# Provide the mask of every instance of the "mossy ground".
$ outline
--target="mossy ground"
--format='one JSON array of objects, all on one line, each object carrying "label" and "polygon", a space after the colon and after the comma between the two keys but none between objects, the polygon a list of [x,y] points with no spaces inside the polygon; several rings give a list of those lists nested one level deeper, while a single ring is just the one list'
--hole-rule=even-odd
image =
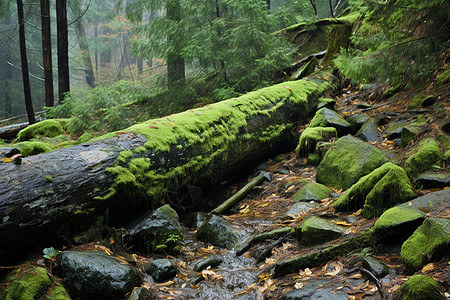
[{"label": "mossy ground", "polygon": [[48,290],[51,284],[51,280],[47,273],[46,269],[41,267],[29,267],[25,269],[18,269],[14,271],[8,276],[7,280],[10,284],[6,289],[1,295],[0,298],[3,300],[28,300],[41,299],[45,294]]},{"label": "mossy ground", "polygon": [[63,129],[60,123],[56,120],[49,119],[51,120],[46,120],[36,123],[25,128],[19,132],[17,137],[18,141],[26,141],[40,136],[53,137],[63,134]]},{"label": "mossy ground", "polygon": [[355,184],[333,204],[336,210],[348,210],[362,208],[364,217],[369,218],[378,217],[386,210],[397,204],[408,201],[416,196],[413,191],[408,177],[402,168],[391,163],[387,163],[361,178]]},{"label": "mossy ground", "polygon": [[421,173],[425,171],[430,170],[433,165],[436,164],[440,165],[444,157],[440,149],[439,145],[434,138],[428,138],[423,140],[413,149],[409,152],[410,154],[406,160],[404,164],[404,168],[406,172],[410,178],[414,178]]},{"label": "mossy ground", "polygon": [[26,142],[21,142],[14,145],[21,153],[24,157],[52,151],[54,149],[48,144],[43,142],[37,141],[30,141]]},{"label": "mossy ground", "polygon": [[413,275],[403,284],[397,292],[394,298],[396,300],[432,300],[445,299],[439,294],[440,286],[439,282],[432,278],[428,276],[422,275]]}]

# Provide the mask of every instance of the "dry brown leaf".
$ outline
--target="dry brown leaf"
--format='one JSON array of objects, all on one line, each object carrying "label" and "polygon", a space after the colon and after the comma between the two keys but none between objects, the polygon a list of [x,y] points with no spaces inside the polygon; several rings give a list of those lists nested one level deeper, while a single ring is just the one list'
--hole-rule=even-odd
[{"label": "dry brown leaf", "polygon": [[[340,262],[332,262],[330,263],[325,265],[323,269],[323,272],[326,272],[325,275],[330,276],[334,276],[338,274],[343,268],[343,264]],[[328,266],[333,266],[335,270],[327,272],[326,271],[328,267]]]},{"label": "dry brown leaf", "polygon": [[173,282],[175,281],[171,280],[163,283],[154,284],[153,287],[155,287],[166,286],[175,283]]},{"label": "dry brown leaf", "polygon": [[430,271],[434,269],[434,267],[435,267],[433,263],[429,263],[422,268],[422,272]]},{"label": "dry brown leaf", "polygon": [[353,225],[345,221],[335,221],[333,220],[331,221],[337,225],[346,226],[351,226]]},{"label": "dry brown leaf", "polygon": [[298,282],[294,285],[295,289],[300,289],[304,287],[304,284],[300,282]]}]

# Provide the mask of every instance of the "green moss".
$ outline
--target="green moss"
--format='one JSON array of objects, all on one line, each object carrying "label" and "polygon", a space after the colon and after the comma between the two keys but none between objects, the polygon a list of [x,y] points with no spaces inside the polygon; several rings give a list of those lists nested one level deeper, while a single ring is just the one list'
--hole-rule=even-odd
[{"label": "green moss", "polygon": [[450,219],[427,218],[423,223],[403,244],[401,250],[401,258],[405,265],[406,269],[413,272],[420,269],[424,265],[428,263],[432,259],[440,259],[443,255],[448,255],[450,247]]},{"label": "green moss", "polygon": [[450,149],[450,136],[445,134],[441,134],[437,136],[437,138],[438,142],[442,144],[446,150]]},{"label": "green moss", "polygon": [[50,175],[45,175],[44,178],[45,181],[50,182],[54,182],[54,180],[52,176]]},{"label": "green moss", "polygon": [[18,141],[26,141],[30,139],[35,138],[39,136],[54,137],[59,135],[63,133],[63,130],[60,123],[55,120],[46,120],[39,122],[29,126],[21,130],[18,134]]},{"label": "green moss", "polygon": [[408,109],[413,109],[419,107],[421,103],[422,103],[424,98],[424,94],[418,94],[412,99],[408,105]]},{"label": "green moss", "polygon": [[399,206],[395,206],[385,211],[375,223],[373,227],[374,231],[379,231],[397,224],[414,220],[423,216],[424,214],[417,210],[407,207]]},{"label": "green moss", "polygon": [[337,211],[363,208],[363,216],[367,218],[371,218],[380,216],[387,209],[397,204],[405,202],[415,197],[415,193],[413,191],[408,177],[402,168],[391,163],[386,163],[363,177],[344,194],[340,196],[336,202],[332,204]]},{"label": "green moss", "polygon": [[296,202],[301,201],[316,201],[318,202],[323,199],[330,197],[332,190],[323,185],[309,180],[304,180],[306,181],[301,181],[299,182],[303,184],[306,183],[303,187],[299,189],[297,193],[292,197],[292,201]]},{"label": "green moss", "polygon": [[336,239],[342,236],[345,230],[346,229],[335,224],[329,220],[324,219],[319,217],[314,216],[307,219],[303,224],[301,231],[302,240],[302,244],[309,245],[313,245],[322,244],[329,241]]},{"label": "green moss", "polygon": [[48,293],[48,297],[46,298],[49,300],[69,300],[71,299],[67,291],[61,284],[57,283],[55,287]]},{"label": "green moss", "polygon": [[446,68],[448,69],[446,70],[437,78],[436,83],[437,87],[442,87],[449,82],[450,82],[450,68]]},{"label": "green moss", "polygon": [[447,165],[449,165],[450,163],[450,150],[447,150],[444,155],[444,159],[445,159]]},{"label": "green moss", "polygon": [[434,138],[428,138],[421,141],[418,146],[417,146],[409,152],[409,156],[406,160],[404,164],[404,168],[406,172],[410,178],[414,178],[418,175],[423,172],[431,169],[434,164],[440,164],[443,159],[443,155],[440,149],[439,145]]},{"label": "green moss", "polygon": [[87,142],[93,138],[94,136],[91,134],[87,132],[83,133],[77,140],[77,143],[83,143]]},{"label": "green moss", "polygon": [[394,300],[439,300],[444,299],[440,294],[440,285],[438,281],[428,276],[422,275],[413,275],[404,283],[396,293]]},{"label": "green moss", "polygon": [[29,267],[26,269],[20,269],[13,271],[7,279],[10,284],[2,294],[1,297],[5,300],[30,300],[39,299],[48,289],[50,287],[51,281],[49,277],[45,268],[39,267]]},{"label": "green moss", "polygon": [[120,152],[119,157],[118,155],[117,161],[123,164],[126,163],[127,159],[131,158],[133,155],[133,151],[129,150],[124,151]]},{"label": "green moss", "polygon": [[317,143],[323,141],[327,141],[333,137],[337,137],[337,130],[333,127],[307,127],[302,133],[300,137],[298,145],[296,149],[297,156],[307,155],[314,152],[316,147]]},{"label": "green moss", "polygon": [[330,63],[336,54],[340,53],[341,49],[347,50],[350,42],[350,37],[352,33],[352,25],[343,25],[339,26],[334,26],[331,30],[328,37],[327,52],[323,60],[322,61],[322,65],[326,65]]},{"label": "green moss", "polygon": [[52,151],[53,149],[51,146],[43,142],[35,141],[31,141],[27,142],[21,142],[17,144],[15,144],[15,146],[21,153],[24,157]]}]

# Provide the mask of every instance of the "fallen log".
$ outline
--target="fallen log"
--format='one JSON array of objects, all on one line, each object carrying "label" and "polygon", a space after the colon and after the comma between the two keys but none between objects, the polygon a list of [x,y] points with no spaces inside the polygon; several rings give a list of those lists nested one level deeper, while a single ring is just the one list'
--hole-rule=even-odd
[{"label": "fallen log", "polygon": [[134,125],[120,132],[111,133],[88,143],[34,156],[23,158],[22,165],[0,164],[0,248],[0,264],[6,264],[35,248],[44,249],[54,240],[64,238],[70,241],[71,234],[82,229],[95,220],[95,216],[108,212],[108,217],[117,220],[116,224],[124,224],[127,214],[131,217],[181,196],[178,191],[187,185],[207,186],[218,183],[229,174],[268,156],[274,152],[294,145],[297,135],[296,126],[312,115],[316,107],[318,97],[332,86],[328,73],[325,78],[311,78],[281,84],[200,108]]}]

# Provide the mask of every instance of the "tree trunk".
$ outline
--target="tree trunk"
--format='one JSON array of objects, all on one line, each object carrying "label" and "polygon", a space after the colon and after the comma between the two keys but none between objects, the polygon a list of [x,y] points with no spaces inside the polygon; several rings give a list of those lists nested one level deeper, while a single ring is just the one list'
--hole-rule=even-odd
[{"label": "tree trunk", "polygon": [[22,0],[17,0],[18,17],[19,27],[19,38],[21,61],[22,73],[24,93],[26,110],[29,122],[30,125],[35,123],[35,119],[33,107],[32,103],[30,83],[29,79],[28,66],[27,55],[26,51],[25,30],[25,22],[23,10],[23,4]]},{"label": "tree trunk", "polygon": [[317,8],[315,0],[310,0],[310,2],[314,10],[315,15],[317,16],[318,14]]},{"label": "tree trunk", "polygon": [[[179,84],[183,85],[185,77],[185,64],[184,59],[181,55],[181,41],[182,39],[178,36],[180,32],[174,32],[168,36],[168,40],[172,47],[172,49],[167,57],[167,68],[168,76],[167,74],[169,88],[175,87]],[[181,9],[179,0],[171,0],[167,2],[167,10],[166,15],[168,19],[177,22],[181,21]]]},{"label": "tree trunk", "polygon": [[45,106],[50,107],[54,106],[54,94],[53,85],[52,62],[51,35],[50,12],[49,0],[40,0],[41,8],[41,13],[42,35],[43,61],[44,68],[45,88]]},{"label": "tree trunk", "polygon": [[58,64],[58,80],[59,100],[60,102],[64,101],[64,98],[67,93],[70,92],[70,78],[69,67],[68,44],[68,32],[67,15],[67,11],[66,0],[57,0],[56,3],[57,29],[57,36]]},{"label": "tree trunk", "polygon": [[34,247],[41,249],[50,245],[58,245],[55,240],[64,238],[69,241],[71,234],[92,223],[98,215],[108,212],[108,218],[111,224],[123,227],[127,220],[132,220],[147,210],[167,202],[182,206],[195,199],[186,199],[182,191],[191,186],[206,188],[218,183],[232,173],[236,173],[277,152],[292,149],[298,138],[296,127],[299,123],[306,122],[315,110],[318,97],[331,86],[324,80],[317,79],[313,81],[303,80],[284,83],[204,107],[135,125],[115,134],[109,134],[111,138],[25,158],[20,165],[0,164],[0,259],[0,265],[12,262],[13,258],[28,252]]},{"label": "tree trunk", "polygon": [[87,40],[86,38],[85,27],[82,18],[78,18],[80,19],[76,22],[76,31],[80,49],[83,62],[86,81],[90,87],[94,88],[95,86],[95,80],[93,68],[91,60],[90,53]]}]

